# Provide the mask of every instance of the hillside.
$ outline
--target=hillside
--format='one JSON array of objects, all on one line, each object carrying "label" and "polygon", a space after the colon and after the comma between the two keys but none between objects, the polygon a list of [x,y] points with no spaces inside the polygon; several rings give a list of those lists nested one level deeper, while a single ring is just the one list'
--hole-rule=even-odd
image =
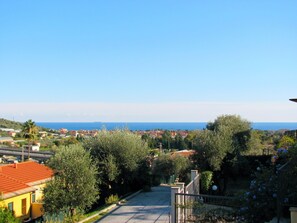
[{"label": "hillside", "polygon": [[1,118],[0,119],[0,128],[8,128],[17,129],[21,129],[22,127],[22,123],[8,120]]}]

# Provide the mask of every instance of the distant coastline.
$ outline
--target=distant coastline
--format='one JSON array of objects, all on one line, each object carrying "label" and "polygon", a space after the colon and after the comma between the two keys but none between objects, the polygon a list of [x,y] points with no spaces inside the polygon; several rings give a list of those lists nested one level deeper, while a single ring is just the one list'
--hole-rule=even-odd
[{"label": "distant coastline", "polygon": [[[97,129],[99,130],[104,128],[108,130],[122,129],[126,128],[133,131],[140,131],[160,129],[175,130],[201,130],[205,128],[208,122],[36,122],[37,125],[43,127],[57,130],[63,128],[70,130],[92,130]],[[255,122],[251,124],[253,129],[264,130],[269,130],[273,131],[280,130],[293,130],[297,129],[297,122]]]}]

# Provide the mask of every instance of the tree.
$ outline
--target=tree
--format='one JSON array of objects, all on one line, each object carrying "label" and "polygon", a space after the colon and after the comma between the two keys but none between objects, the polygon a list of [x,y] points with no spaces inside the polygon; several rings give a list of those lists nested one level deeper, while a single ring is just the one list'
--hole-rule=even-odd
[{"label": "tree", "polygon": [[23,136],[27,139],[29,145],[28,150],[28,158],[30,158],[30,154],[31,146],[33,142],[37,137],[38,133],[38,128],[35,123],[35,122],[30,119],[23,124],[22,129]]},{"label": "tree", "polygon": [[175,138],[175,148],[179,150],[182,150],[187,149],[187,144],[186,144],[184,139],[183,138],[180,133],[177,133],[176,137]]},{"label": "tree", "polygon": [[280,140],[277,146],[279,148],[281,148],[282,147],[287,149],[294,145],[295,145],[296,141],[295,139],[289,136],[285,135],[280,139]]},{"label": "tree", "polygon": [[0,222],[3,223],[20,223],[20,220],[19,220],[14,217],[12,212],[6,208],[0,206]]},{"label": "tree", "polygon": [[242,166],[245,163],[242,155],[244,151],[248,151],[250,146],[255,145],[251,141],[252,134],[251,133],[251,124],[247,121],[236,115],[224,115],[219,117],[213,122],[208,123],[206,129],[198,133],[196,138],[197,152],[193,158],[197,166],[201,171],[208,170],[214,171],[214,179],[217,184],[219,184],[219,193],[224,193],[227,188],[229,178],[237,176]]},{"label": "tree", "polygon": [[127,130],[117,130],[112,132],[104,130],[98,133],[97,137],[84,140],[84,146],[90,153],[96,161],[101,171],[99,175],[102,180],[101,186],[105,188],[105,193],[124,193],[130,190],[130,187],[137,188],[141,182],[139,182],[139,168],[146,160],[149,150],[146,142],[143,141],[138,135],[134,134]]},{"label": "tree", "polygon": [[225,158],[229,155],[229,161],[239,156],[241,152],[248,149],[248,143],[251,137],[251,126],[249,122],[243,119],[239,116],[233,115],[224,115],[217,118],[213,123],[211,122],[207,124],[207,129],[199,133],[197,137],[198,153],[202,155],[204,160],[207,162],[205,166],[209,166],[212,170],[216,171],[221,169],[221,166]]},{"label": "tree", "polygon": [[162,139],[163,149],[168,149],[168,151],[171,147],[171,145],[172,139],[170,131],[167,130],[166,129],[162,135]]},{"label": "tree", "polygon": [[75,137],[72,136],[70,137],[63,138],[60,140],[60,144],[63,145],[68,146],[72,144],[78,144],[79,142]]},{"label": "tree", "polygon": [[[262,138],[263,133],[258,130],[252,130],[250,139],[247,144],[247,149],[240,154],[247,155],[261,155],[263,154],[263,150],[265,147],[263,143]],[[268,146],[269,145],[266,145],[266,149]]]},{"label": "tree", "polygon": [[186,143],[188,148],[193,149],[194,149],[194,142],[197,136],[198,131],[190,131],[186,137],[185,139],[185,143]]},{"label": "tree", "polygon": [[48,162],[49,167],[54,170],[54,178],[46,186],[44,190],[44,208],[46,213],[52,214],[56,214],[62,211],[69,215],[72,219],[75,214],[76,210],[83,211],[88,208],[97,200],[99,192],[97,185],[98,180],[96,177],[98,173],[97,167],[92,160],[89,152],[85,151],[83,147],[79,145],[72,145],[65,147],[61,147],[56,153]]},{"label": "tree", "polygon": [[30,119],[30,120],[27,121],[23,124],[22,129],[23,134],[24,138],[29,139],[27,140],[32,140],[36,139],[38,132],[38,128],[35,123],[35,122]]},{"label": "tree", "polygon": [[158,144],[156,139],[155,139],[150,136],[148,136],[150,135],[146,133],[141,136],[142,140],[143,140],[147,143],[149,147],[153,149],[157,147]]},{"label": "tree", "polygon": [[161,155],[155,162],[153,170],[153,173],[155,177],[160,179],[164,179],[167,181],[169,180],[170,176],[175,175],[175,177],[181,178],[186,181],[185,177],[187,171],[188,172],[191,165],[190,161],[189,159],[179,155],[172,156],[168,154],[164,154],[166,155]]}]

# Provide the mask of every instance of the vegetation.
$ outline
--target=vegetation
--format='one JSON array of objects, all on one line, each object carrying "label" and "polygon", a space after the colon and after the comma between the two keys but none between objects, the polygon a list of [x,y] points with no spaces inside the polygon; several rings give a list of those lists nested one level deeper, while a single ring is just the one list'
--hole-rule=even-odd
[{"label": "vegetation", "polygon": [[35,122],[31,120],[27,120],[22,126],[22,131],[23,137],[27,139],[29,147],[28,149],[29,153],[28,158],[30,158],[30,153],[31,147],[35,139],[37,138],[38,134],[38,128],[35,123]]},{"label": "vegetation", "polygon": [[60,146],[67,146],[75,144],[79,144],[79,142],[75,137],[71,136],[71,137],[64,138],[57,140],[57,139],[53,141],[54,144],[59,147]]},{"label": "vegetation", "polygon": [[26,121],[22,126],[22,131],[24,138],[28,139],[29,143],[30,142],[35,139],[37,138],[38,132],[38,128],[35,123],[34,121],[30,120]]},{"label": "vegetation", "polygon": [[254,174],[253,179],[251,180],[249,189],[242,197],[242,206],[241,210],[248,222],[264,222],[269,221],[276,216],[280,216],[283,211],[283,207],[288,207],[296,205],[297,201],[297,181],[296,177],[297,173],[297,146],[296,144],[287,150],[285,149],[280,149],[275,157],[275,162],[271,165],[266,167],[264,166],[259,166]]},{"label": "vegetation", "polygon": [[48,165],[53,169],[55,174],[53,180],[47,183],[46,187],[44,190],[44,208],[46,213],[52,214],[56,214],[63,212],[72,219],[74,218],[77,212],[82,212],[91,206],[97,200],[99,192],[97,185],[99,179],[95,177],[98,175],[97,168],[93,162],[89,153],[84,150],[80,145],[72,145],[67,147],[61,147],[51,159],[49,160]]},{"label": "vegetation", "polygon": [[198,132],[195,143],[197,152],[193,159],[196,166],[201,172],[204,171],[209,170],[214,172],[214,183],[219,186],[218,194],[223,194],[226,192],[228,184],[230,178],[235,178],[243,169],[247,168],[247,161],[244,155],[256,148],[261,148],[261,145],[257,145],[258,141],[255,137],[259,135],[252,133],[251,124],[247,121],[236,115],[224,115],[219,117],[213,122],[208,123],[205,130]]},{"label": "vegetation", "polygon": [[205,171],[201,173],[201,190],[205,193],[207,193],[210,187],[213,183],[213,172],[211,171]]},{"label": "vegetation", "polygon": [[199,165],[204,164],[204,166],[209,168],[215,171],[217,170],[221,170],[222,165],[225,160],[228,159],[227,161],[232,161],[238,157],[242,151],[248,150],[248,143],[250,139],[251,135],[251,127],[249,122],[245,120],[241,119],[241,117],[233,115],[225,115],[219,117],[212,123],[208,123],[206,130],[201,132],[198,136],[197,143],[198,147],[197,150],[198,154],[203,155],[203,160],[199,160]]},{"label": "vegetation", "polygon": [[291,147],[296,144],[296,140],[293,138],[289,136],[283,135],[285,136],[282,136],[277,145],[277,148],[283,148],[287,149]]},{"label": "vegetation", "polygon": [[2,207],[0,207],[0,222],[3,223],[20,223],[20,220],[16,219],[13,215],[13,213],[6,208]]},{"label": "vegetation", "polygon": [[0,119],[0,128],[7,128],[18,129],[22,129],[22,123],[8,120],[1,118]]},{"label": "vegetation", "polygon": [[[0,118],[0,128],[7,128],[17,130],[21,130],[22,128],[24,123],[20,122],[13,121],[2,118]],[[44,130],[49,130],[46,128],[42,127],[38,127],[39,129]]]},{"label": "vegetation", "polygon": [[103,130],[95,138],[91,138],[84,141],[84,146],[96,161],[100,170],[98,176],[101,180],[100,187],[103,191],[102,196],[107,197],[113,194],[119,194],[120,196],[126,193],[143,187],[147,180],[150,179],[147,158],[148,152],[149,150],[147,144],[137,135],[125,130],[118,130],[111,132]]},{"label": "vegetation", "polygon": [[148,144],[149,148],[156,149],[154,148],[159,148],[161,147],[163,151],[167,152],[172,150],[176,150],[193,149],[194,138],[196,137],[196,133],[195,131],[187,132],[188,133],[187,137],[184,138],[179,132],[174,136],[172,136],[170,131],[169,130],[165,130],[162,135],[161,137],[152,137],[148,134],[146,133],[142,135],[142,139]]},{"label": "vegetation", "polygon": [[105,203],[109,205],[112,204],[116,204],[119,200],[119,198],[117,194],[113,195],[114,194],[111,195],[105,199]]},{"label": "vegetation", "polygon": [[163,180],[164,181],[169,182],[170,177],[173,175],[181,181],[187,181],[188,179],[186,178],[187,174],[189,171],[191,164],[189,159],[178,155],[174,156],[169,155],[167,154],[163,154],[165,155],[161,155],[158,159],[155,160],[153,171],[153,174],[155,178],[155,183],[159,183]]}]

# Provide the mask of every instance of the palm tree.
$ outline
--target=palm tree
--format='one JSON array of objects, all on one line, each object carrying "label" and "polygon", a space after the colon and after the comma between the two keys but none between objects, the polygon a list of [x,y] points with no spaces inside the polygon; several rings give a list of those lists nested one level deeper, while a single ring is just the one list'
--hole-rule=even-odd
[{"label": "palm tree", "polygon": [[23,135],[28,141],[28,146],[29,144],[28,151],[28,160],[30,157],[30,151],[33,141],[33,140],[37,138],[38,131],[38,127],[36,126],[35,122],[30,119],[24,123],[23,122],[22,131]]}]

